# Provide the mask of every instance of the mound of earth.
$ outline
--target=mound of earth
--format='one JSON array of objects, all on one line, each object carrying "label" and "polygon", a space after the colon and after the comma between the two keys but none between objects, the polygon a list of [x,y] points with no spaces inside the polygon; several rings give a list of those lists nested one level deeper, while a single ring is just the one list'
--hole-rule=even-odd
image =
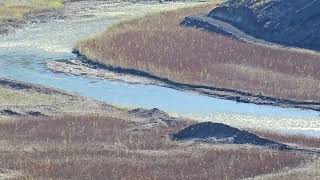
[{"label": "mound of earth", "polygon": [[209,17],[227,22],[248,34],[258,38],[263,39],[268,41],[285,45],[306,48],[317,50],[320,50],[320,0],[241,0],[243,1],[235,0],[228,0],[211,11],[207,16]]},{"label": "mound of earth", "polygon": [[178,124],[178,119],[176,118],[170,117],[167,113],[156,108],[150,109],[151,110],[141,108],[137,108],[130,111],[129,112],[130,115],[141,118],[146,119],[148,122],[149,123],[161,125],[168,127],[169,126],[174,126]]},{"label": "mound of earth", "polygon": [[283,144],[267,139],[258,136],[254,134],[247,131],[237,129],[221,123],[204,122],[204,123],[195,124],[188,127],[182,130],[177,133],[172,135],[172,140],[179,141],[191,140],[204,142],[211,143],[218,143],[241,144],[249,144],[263,146],[276,149],[283,150],[287,150],[291,148],[287,145]]}]

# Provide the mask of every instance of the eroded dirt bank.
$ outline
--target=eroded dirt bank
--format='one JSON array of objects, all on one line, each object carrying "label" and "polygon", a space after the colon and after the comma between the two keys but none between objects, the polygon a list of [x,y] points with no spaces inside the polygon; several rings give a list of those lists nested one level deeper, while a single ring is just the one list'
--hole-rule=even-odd
[{"label": "eroded dirt bank", "polygon": [[[320,16],[319,11],[320,5],[319,1],[313,0],[307,0],[285,1],[287,0],[269,1],[265,0],[259,1],[245,0],[240,2],[236,0],[228,0],[212,10],[206,17],[199,20],[193,19],[194,21],[198,21],[198,25],[202,21],[202,28],[211,30],[213,29],[206,25],[210,24],[214,24],[219,27],[219,23],[212,21],[222,21],[230,24],[238,28],[249,35],[243,36],[249,39],[248,37],[253,36],[271,42],[281,44],[285,46],[290,46],[316,50],[319,50],[320,45],[319,42],[319,36]],[[196,22],[192,24],[197,24]]]}]

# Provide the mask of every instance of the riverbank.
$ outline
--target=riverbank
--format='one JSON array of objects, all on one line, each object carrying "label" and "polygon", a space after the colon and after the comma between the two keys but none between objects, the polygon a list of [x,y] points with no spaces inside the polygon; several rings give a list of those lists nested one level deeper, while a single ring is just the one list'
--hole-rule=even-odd
[{"label": "riverbank", "polygon": [[[195,122],[190,120],[173,118],[164,112],[156,109],[148,110],[141,109],[129,110],[118,108],[59,90],[6,79],[0,79],[0,126],[1,132],[0,145],[0,178],[74,178],[81,179],[87,176],[94,178],[105,177],[147,179],[151,177],[157,179],[161,178],[172,179],[182,178],[186,179],[201,178],[205,179],[209,176],[222,177],[229,177],[230,179],[255,177],[264,174],[272,174],[277,177],[277,172],[283,172],[280,174],[304,170],[306,175],[319,176],[313,173],[318,164],[317,156],[312,155],[311,147],[319,149],[318,139],[296,138],[288,136],[279,136],[264,133],[265,137],[271,137],[284,143],[299,144],[300,140],[307,143],[299,145],[306,150],[300,151],[280,151],[252,145],[218,144],[210,144],[194,142],[177,142],[169,140],[170,135]],[[185,161],[170,161],[174,159],[181,159]],[[212,157],[222,157],[216,161]],[[198,164],[199,166],[190,166],[190,164]],[[248,164],[251,164],[248,171]]]},{"label": "riverbank", "polygon": [[[92,100],[92,99],[80,96],[63,91],[51,88],[18,81],[7,79],[0,79],[0,118],[4,119],[7,118],[35,117],[44,117],[70,115],[101,115],[118,116],[131,121],[136,121],[130,114],[130,110],[109,105],[105,103]],[[306,137],[298,135],[291,136],[284,134],[277,134],[273,132],[263,131],[256,129],[250,129],[250,131],[254,132],[264,137],[280,142],[288,144],[296,144],[297,146],[313,148],[320,148],[320,142],[319,138]],[[175,119],[182,122],[180,124],[185,125],[197,122],[191,119],[181,118]],[[150,118],[156,118],[154,117],[146,117],[142,118],[138,118],[140,122]],[[168,117],[164,119],[172,119]]]},{"label": "riverbank", "polygon": [[72,60],[54,61],[47,64],[47,68],[52,71],[62,73],[74,75],[92,77],[90,78],[104,79],[116,81],[120,81],[134,84],[138,83],[150,85],[156,85],[170,88],[183,91],[187,91],[194,92],[208,96],[223,99],[230,100],[243,103],[250,103],[260,105],[267,105],[280,107],[285,108],[298,108],[308,110],[320,111],[320,103],[316,102],[308,101],[299,101],[287,99],[276,98],[259,94],[254,94],[247,92],[231,89],[207,86],[187,84],[172,81],[172,80],[158,76],[152,73],[147,72],[135,69],[131,69],[115,66],[102,64],[90,59],[83,55],[79,54],[79,52],[73,52],[79,55],[77,60]]},{"label": "riverbank", "polygon": [[0,78],[0,119],[10,118],[14,119],[27,116],[41,117],[57,115],[72,114],[82,115],[87,114],[103,115],[107,114],[120,113],[123,111],[122,110],[104,103],[100,103],[91,99],[72,94],[59,90],[55,89],[23,82]]},{"label": "riverbank", "polygon": [[20,28],[28,24],[39,22],[45,22],[49,21],[53,19],[63,19],[62,15],[64,4],[63,0],[54,0],[50,1],[46,0],[36,0],[38,1],[32,0],[34,1],[5,1],[0,4],[0,35],[2,35],[14,32],[18,28]]},{"label": "riverbank", "polygon": [[[20,2],[13,0],[11,1],[6,1],[2,3],[0,1],[0,37],[10,33],[14,32],[15,30],[23,28],[35,23],[45,23],[51,21],[71,20],[84,19],[89,19],[96,16],[103,16],[106,10],[110,9],[110,7],[117,8],[117,7],[121,8],[121,6],[131,4],[147,4],[154,5],[158,4],[160,9],[164,7],[161,7],[161,5],[165,6],[166,3],[159,4],[159,2],[160,1],[137,0],[139,1],[134,0],[116,1],[103,1],[95,0],[91,1],[65,0],[55,0],[51,1],[45,0],[36,0]],[[186,5],[191,4],[198,1],[184,1]],[[154,7],[151,7],[151,9],[145,11],[157,11]],[[170,7],[166,7],[170,9],[174,9],[177,7]]]},{"label": "riverbank", "polygon": [[[0,178],[83,178],[87,176],[94,178],[106,177],[146,179],[150,177],[172,179],[182,178],[189,179],[196,177],[204,179],[209,176],[234,178],[239,177],[247,177],[278,172],[286,167],[290,169],[297,167],[302,163],[313,164],[310,158],[301,153],[279,151],[247,145],[237,145],[190,143],[182,143],[171,141],[168,136],[191,123],[182,121],[168,126],[163,124],[166,116],[171,121],[176,121],[157,109],[148,111],[142,109],[131,111],[117,108],[58,90],[5,79],[1,79],[0,87],[1,99],[0,108],[7,110],[2,112],[14,112],[9,114],[1,114],[0,128],[1,132],[0,141],[1,145],[0,152]],[[252,165],[249,172],[243,173],[247,165],[243,166],[247,160]],[[224,157],[217,161],[212,161],[210,157]],[[24,114],[23,111],[30,112],[31,109],[34,113]],[[229,167],[232,162],[232,169],[226,169],[223,167]],[[157,118],[161,118],[161,122],[157,125]],[[185,161],[170,161],[174,159],[181,159]],[[190,163],[200,165],[196,167],[189,165]],[[166,173],[170,170],[170,176]]]},{"label": "riverbank", "polygon": [[[79,42],[74,51],[92,61],[108,66],[119,67],[123,69],[132,69],[180,84],[198,88],[205,93],[213,89],[226,91],[220,97],[252,103],[278,105],[282,107],[296,107],[319,110],[319,71],[317,71],[320,59],[318,54],[266,47],[260,45],[245,43],[218,35],[200,31],[195,29],[179,26],[185,17],[211,10],[216,5],[212,4],[201,7],[192,8],[150,15],[143,18],[120,23],[93,38]],[[226,95],[231,92],[238,94],[231,98]],[[243,94],[251,98],[242,98]]]}]

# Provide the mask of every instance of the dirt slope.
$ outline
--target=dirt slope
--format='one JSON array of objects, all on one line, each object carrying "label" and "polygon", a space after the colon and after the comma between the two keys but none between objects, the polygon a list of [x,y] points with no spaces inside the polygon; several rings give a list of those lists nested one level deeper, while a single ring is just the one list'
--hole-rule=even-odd
[{"label": "dirt slope", "polygon": [[225,21],[233,25],[247,33],[256,37],[273,42],[286,45],[311,49],[320,50],[320,1],[316,0],[297,0],[293,1],[289,0],[245,0],[241,1],[235,0],[229,0],[224,3],[210,12],[207,17],[209,17]]}]

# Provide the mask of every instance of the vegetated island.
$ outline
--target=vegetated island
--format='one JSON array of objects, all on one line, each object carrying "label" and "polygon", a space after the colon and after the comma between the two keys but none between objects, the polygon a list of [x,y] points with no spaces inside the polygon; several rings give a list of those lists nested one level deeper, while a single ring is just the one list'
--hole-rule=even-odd
[{"label": "vegetated island", "polygon": [[180,25],[184,18],[195,14],[208,13],[217,6],[218,1],[198,7],[186,8],[180,10],[164,12],[148,15],[142,18],[119,23],[109,28],[104,32],[89,39],[80,41],[76,46],[74,52],[78,54],[84,62],[96,64],[107,69],[124,73],[132,73],[157,79],[164,82],[166,86],[178,89],[196,91],[207,95],[241,102],[288,107],[293,107],[320,111],[320,78],[320,57],[318,53],[314,53],[282,48],[277,48],[243,42],[214,33],[210,33],[194,28],[190,28]]}]

